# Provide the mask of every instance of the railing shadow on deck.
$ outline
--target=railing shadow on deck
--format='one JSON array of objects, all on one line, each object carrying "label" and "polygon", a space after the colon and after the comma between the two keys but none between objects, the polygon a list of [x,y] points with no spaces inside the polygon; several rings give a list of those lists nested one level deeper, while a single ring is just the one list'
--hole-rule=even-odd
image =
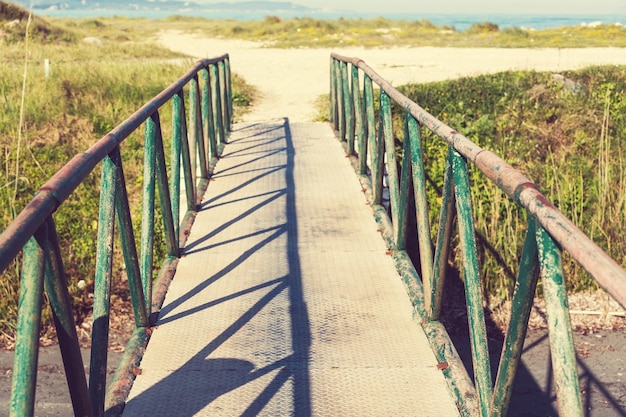
[{"label": "railing shadow on deck", "polygon": [[[284,188],[277,190],[269,197],[223,224],[217,225],[215,229],[206,235],[189,242],[184,250],[185,254],[201,252],[223,244],[248,240],[252,237],[266,236],[254,243],[227,266],[184,294],[173,300],[163,307],[157,325],[163,325],[245,295],[265,290],[249,308],[177,370],[129,401],[126,406],[131,410],[135,402],[141,402],[149,398],[169,397],[174,393],[183,393],[184,397],[158,404],[158,409],[152,411],[160,415],[191,416],[204,409],[219,397],[274,372],[271,380],[240,415],[245,416],[256,416],[291,379],[293,416],[311,416],[311,399],[308,362],[311,340],[309,318],[303,295],[298,247],[297,218],[295,201],[294,160],[294,148],[288,120],[286,119],[280,127],[285,133],[278,139],[286,145],[279,150],[287,157],[286,165],[279,169],[268,167],[265,172],[250,180],[242,183],[238,190],[245,188],[247,194],[244,199],[257,197],[253,183],[266,175],[284,175]],[[234,336],[284,292],[288,292],[289,314],[282,323],[289,326],[292,353],[266,366],[260,367],[248,361],[232,358],[209,358],[221,345]],[[287,275],[277,277],[264,277],[262,283],[227,296],[175,314],[171,313],[185,302],[221,279],[234,279],[228,274],[243,266],[247,260],[268,245],[280,239],[285,239],[286,257],[288,265]],[[283,205],[286,223],[272,226],[252,234],[244,235],[224,241],[218,241],[221,231],[236,223],[244,221],[267,204]],[[210,211],[212,207],[233,202],[225,199],[232,193],[228,192],[216,196],[208,195],[202,211]],[[197,380],[188,378],[189,373],[198,375]],[[219,163],[216,168],[216,176],[221,172]],[[251,154],[246,162],[252,161],[256,156]],[[257,143],[268,145],[268,140]],[[207,384],[197,384],[200,380]],[[242,175],[241,171],[233,175]]]},{"label": "railing shadow on deck", "polygon": [[[492,152],[482,149],[457,131],[441,122],[396,89],[359,58],[346,57],[332,53],[330,59],[330,117],[332,125],[352,162],[412,301],[462,415],[498,416],[507,415],[517,374],[525,369],[520,363],[530,313],[539,276],[542,280],[547,309],[547,322],[550,338],[553,377],[559,414],[566,417],[586,415],[582,402],[561,259],[561,250],[565,250],[615,299],[626,309],[626,271],[595,244],[538,191],[537,186]],[[479,266],[468,169],[470,163],[528,213],[528,227],[519,265],[508,328],[495,346],[489,344]],[[466,309],[469,353],[461,358],[440,318],[449,305],[443,297],[444,285],[448,280],[451,239],[456,222],[460,255],[459,269],[463,272],[462,292]],[[427,180],[420,130],[428,129],[448,147],[437,236],[432,238],[426,187]],[[400,108],[404,119],[404,135],[402,157],[399,162],[392,124],[392,101]],[[416,220],[416,231],[408,235],[409,214]],[[412,259],[407,250],[411,244],[417,247],[417,259]],[[378,86],[380,97],[375,114],[374,83]],[[498,358],[497,371],[492,373],[492,358]],[[549,405],[545,412],[551,414],[555,411]]]},{"label": "railing shadow on deck", "polygon": [[[134,379],[134,373],[150,336],[154,317],[158,312],[180,255],[179,247],[184,244],[212,169],[221,153],[232,124],[232,90],[229,55],[201,60],[176,81],[83,153],[77,155],[43,185],[33,199],[0,236],[0,273],[23,252],[19,307],[9,415],[14,416],[32,416],[35,411],[36,377],[44,286],[51,306],[74,413],[78,416],[100,416],[107,410],[113,412],[122,406]],[[102,168],[96,261],[95,266],[91,360],[88,384],[79,347],[63,260],[63,253],[53,218],[54,212],[100,164]],[[111,286],[116,260],[126,272],[132,304],[135,328],[115,374],[107,385],[107,373]],[[123,146],[126,138],[144,127],[144,158],[140,227],[134,227],[123,168]],[[170,158],[166,159],[161,114],[167,104],[171,105],[172,131]],[[155,259],[154,237],[160,233],[166,247],[166,259]],[[114,256],[114,237],[118,233],[124,261]],[[155,204],[160,204],[163,228],[156,227]],[[140,244],[136,246],[135,233],[141,229]],[[161,266],[157,279],[153,281],[153,271],[157,270]],[[181,199],[181,176],[184,180],[184,194]]]}]

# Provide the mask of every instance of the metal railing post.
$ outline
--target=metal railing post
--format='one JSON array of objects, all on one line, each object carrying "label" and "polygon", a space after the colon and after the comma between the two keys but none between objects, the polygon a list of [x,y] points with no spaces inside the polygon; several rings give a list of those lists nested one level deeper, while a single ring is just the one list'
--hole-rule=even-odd
[{"label": "metal railing post", "polygon": [[392,127],[392,120],[391,107],[388,95],[381,89],[380,100],[380,111],[379,122],[382,126],[383,139],[385,150],[387,176],[389,187],[389,195],[391,207],[391,214],[394,230],[394,238],[396,245],[400,227],[397,220],[399,217],[399,204],[400,194],[398,180],[398,170],[396,160],[395,140]]},{"label": "metal railing post", "polygon": [[121,157],[119,147],[116,147],[109,156],[116,170],[116,207],[117,221],[124,260],[125,268],[136,327],[145,327],[149,325],[149,317],[150,310],[147,309],[142,283],[142,277],[139,262],[139,258],[135,241],[135,236],[132,223],[129,203]]},{"label": "metal railing post", "polygon": [[337,89],[335,86],[337,82],[337,76],[335,73],[335,58],[330,57],[330,93],[328,97],[328,105],[330,122],[333,124],[333,130],[337,130],[338,123],[337,108]]},{"label": "metal railing post", "polygon": [[216,140],[216,135],[213,117],[213,113],[212,98],[209,72],[208,68],[203,68],[201,72],[203,81],[202,90],[202,118],[203,122],[205,138],[208,142],[209,161],[210,160],[216,157],[218,152],[218,148]]},{"label": "metal railing post", "polygon": [[408,111],[405,117],[405,137],[404,141],[407,142],[405,149],[405,159],[410,159],[410,163],[413,182],[413,191],[416,214],[417,236],[419,248],[422,282],[423,282],[425,298],[428,298],[432,291],[432,286],[431,279],[433,272],[433,256],[428,203],[426,191],[426,176],[424,168],[424,162],[419,125],[413,116]]},{"label": "metal railing post", "polygon": [[102,161],[102,176],[100,194],[100,211],[98,223],[98,242],[96,256],[96,271],[94,281],[93,319],[92,332],[92,342],[89,384],[93,415],[101,415],[104,409],[108,353],[110,310],[110,298],[112,271],[115,210],[116,182],[116,168],[109,156]]},{"label": "metal railing post", "polygon": [[361,90],[359,84],[359,72],[357,66],[353,65],[352,68],[352,90],[355,125],[357,141],[357,149],[359,161],[359,174],[365,174],[367,170],[367,152],[366,129],[366,123],[364,114],[363,103],[361,97]]},{"label": "metal railing post", "polygon": [[224,59],[225,85],[225,94],[227,98],[227,116],[226,118],[227,122],[226,126],[226,130],[229,134],[232,130],[233,116],[233,105],[232,82],[232,77],[230,65],[230,60],[228,56]]},{"label": "metal railing post", "polygon": [[50,217],[47,222],[48,228],[46,255],[45,290],[48,296],[53,315],[57,338],[62,357],[69,390],[75,416],[92,416],[92,409],[79,342],[74,319],[71,299],[68,289],[68,284],[64,269],[58,237],[53,219]]},{"label": "metal railing post", "polygon": [[170,187],[170,193],[172,201],[172,212],[175,230],[177,246],[179,243],[180,216],[181,188],[181,175],[182,171],[181,167],[182,155],[182,138],[181,115],[182,111],[180,101],[180,97],[177,93],[172,99],[172,139],[170,153],[170,168],[171,172]]},{"label": "metal railing post", "polygon": [[374,103],[374,96],[372,80],[367,74],[364,74],[364,85],[363,89],[364,105],[364,113],[366,121],[367,146],[367,150],[369,154],[369,162],[372,173],[374,193],[374,202],[379,205],[382,198],[380,187],[382,187],[382,181],[379,188],[378,183],[379,162],[380,156],[377,138],[376,123]]},{"label": "metal railing post", "polygon": [[220,61],[217,65],[218,69],[220,84],[220,88],[222,117],[221,121],[223,138],[224,138],[223,142],[226,143],[227,136],[230,131],[230,127],[228,95],[228,91],[225,66],[224,61]]},{"label": "metal railing post", "polygon": [[200,178],[208,178],[208,168],[202,122],[201,95],[198,77],[196,75],[190,82],[190,104],[191,108],[190,115],[190,125],[193,126],[192,133],[192,139],[194,143],[195,151],[192,157],[195,161],[197,157],[200,169]]},{"label": "metal railing post", "polygon": [[[156,125],[155,146],[156,182],[158,187],[161,207],[161,214],[164,228],[165,240],[168,256],[175,258],[179,256],[176,234],[173,219],[172,208],[165,158],[160,119],[158,112],[154,114]],[[151,303],[151,295],[149,299]]]},{"label": "metal railing post", "polygon": [[542,227],[538,227],[536,233],[537,244],[539,255],[540,273],[546,305],[552,363],[558,408],[559,412],[568,417],[583,417],[582,403],[580,395],[576,365],[576,358],[569,315],[568,299],[563,275],[560,249],[555,243],[552,238]]},{"label": "metal railing post", "polygon": [[352,100],[349,81],[350,79],[348,75],[348,63],[342,63],[341,66],[342,92],[344,107],[343,105],[344,123],[342,123],[343,131],[343,140],[347,141],[349,153],[351,156],[354,152],[354,124]]},{"label": "metal railing post", "polygon": [[450,145],[448,152],[444,174],[444,180],[442,192],[442,201],[439,219],[436,245],[432,275],[424,279],[430,280],[430,293],[425,291],[425,309],[428,318],[433,321],[438,321],[440,316],[443,296],[443,292],[448,263],[454,219],[456,215],[456,200],[454,190],[453,157],[453,149]]},{"label": "metal railing post", "polygon": [[27,417],[33,415],[34,409],[39,346],[39,337],[41,325],[41,302],[44,285],[45,257],[45,250],[47,238],[47,225],[43,224],[38,230],[28,241],[24,248],[22,273],[21,278],[16,340],[11,390],[10,417]]},{"label": "metal railing post", "polygon": [[221,82],[219,74],[219,70],[217,65],[210,65],[211,73],[211,78],[213,106],[213,111],[214,123],[217,134],[217,143],[221,145],[226,142],[223,123],[222,108],[222,101],[220,88]]},{"label": "metal railing post", "polygon": [[520,263],[519,271],[511,305],[511,318],[504,341],[490,407],[490,417],[499,417],[507,414],[513,390],[514,383],[521,356],[531,310],[535,294],[539,268],[537,246],[536,223],[532,217],[529,222]]},{"label": "metal railing post", "polygon": [[155,162],[156,124],[152,116],[145,121],[144,160],[143,181],[141,237],[141,272],[145,306],[147,311],[151,311],[151,299],[154,249],[155,211],[156,166]]},{"label": "metal railing post", "polygon": [[455,151],[453,151],[453,163],[454,185],[458,217],[459,237],[463,261],[463,272],[467,305],[475,380],[482,417],[488,415],[492,391],[491,375],[483,306],[483,297],[480,279],[474,227],[473,214],[469,178],[465,159]]},{"label": "metal railing post", "polygon": [[173,98],[173,104],[180,114],[179,118],[180,122],[180,131],[176,130],[172,133],[176,134],[176,139],[180,141],[183,173],[184,178],[187,204],[187,211],[192,211],[195,209],[197,190],[197,184],[195,180],[195,174],[193,170],[193,165],[191,161],[192,155],[188,136],[187,123],[187,118],[184,101],[183,91],[181,89]]}]

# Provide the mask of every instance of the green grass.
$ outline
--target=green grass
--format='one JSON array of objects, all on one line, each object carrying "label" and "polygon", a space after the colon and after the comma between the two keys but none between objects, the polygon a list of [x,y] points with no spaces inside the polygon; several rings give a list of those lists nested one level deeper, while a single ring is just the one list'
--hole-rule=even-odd
[{"label": "green grass", "polygon": [[[2,230],[30,199],[41,184],[75,154],[81,152],[181,75],[192,62],[153,43],[161,30],[178,30],[218,37],[262,41],[277,47],[331,47],[353,45],[384,47],[393,45],[543,47],[626,46],[626,29],[616,26],[582,27],[532,31],[513,29],[501,30],[491,23],[479,24],[464,33],[426,21],[350,20],[279,19],[271,16],[259,22],[218,21],[181,17],[160,20],[124,19],[33,19],[30,25],[30,44],[24,43],[28,14],[0,1],[0,225]],[[405,87],[404,91],[429,110],[485,147],[493,150],[531,177],[554,202],[623,265],[626,261],[625,243],[619,232],[625,212],[626,185],[621,140],[626,133],[624,90],[626,70],[609,66],[567,74],[585,87],[577,94],[566,91],[547,74],[517,72]],[[525,221],[524,214],[473,171],[472,178],[480,192],[473,194],[478,215],[477,230],[494,248],[480,247],[487,291],[504,297],[510,292],[512,272],[502,264],[515,265]],[[71,292],[76,301],[77,320],[83,319],[90,302],[87,292],[77,289],[78,280],[93,280],[99,173],[93,173],[54,216],[59,227]],[[0,279],[0,335],[12,336],[17,302],[18,270],[14,264]],[[141,181],[142,137],[138,132],[125,142],[123,151],[132,201],[136,205]],[[441,186],[443,146],[430,135],[424,136],[430,155],[428,166],[432,183]],[[234,101],[239,112],[251,103],[254,92],[241,78],[234,77]],[[23,142],[19,159],[16,152],[25,56],[28,66],[24,112]],[[570,287],[578,289],[594,286],[592,280],[567,259]],[[43,59],[52,61],[52,73],[48,79],[43,76]],[[430,195],[432,206],[436,208],[436,193]],[[86,43],[84,38],[97,38],[96,43]],[[169,116],[165,110],[162,116],[166,126]]]},{"label": "green grass", "polygon": [[[568,89],[550,73],[528,72],[507,72],[436,83],[402,86],[400,90],[438,118],[459,131],[479,145],[494,152],[530,178],[557,207],[619,263],[626,266],[626,237],[621,226],[626,215],[626,166],[623,141],[626,134],[626,67],[594,67],[562,74],[575,83],[574,91]],[[487,294],[503,297],[510,297],[527,222],[526,214],[483,176],[477,169],[471,169],[470,176],[473,186],[473,201],[483,280]],[[423,141],[427,159],[432,224],[437,225],[446,148],[440,139],[423,128]],[[564,264],[569,288],[576,291],[596,288],[594,280],[566,255]],[[396,136],[402,137],[402,110],[396,108]]]},{"label": "green grass", "polygon": [[[500,29],[497,25],[488,22],[475,24],[465,31],[458,31],[452,26],[438,26],[427,20],[415,21],[400,21],[381,18],[371,19],[352,19],[320,20],[305,18],[283,19],[271,15],[260,21],[210,20],[198,18],[175,16],[158,21],[158,28],[163,29],[177,29],[201,34],[211,37],[257,41],[279,48],[361,46],[368,47],[411,46],[464,47],[494,47],[535,48],[553,47],[564,48],[596,47],[605,46],[622,47],[626,46],[626,28],[614,25],[602,25],[595,27],[569,27],[540,30],[527,30],[519,28]],[[125,28],[128,23],[116,20],[110,23],[111,27]],[[143,36],[150,36],[154,33],[146,32]]]},{"label": "green grass", "polygon": [[[173,16],[165,19],[130,19],[121,17],[73,19],[67,18],[50,18],[43,22],[56,32],[47,38],[49,43],[66,39],[81,39],[87,36],[109,41],[146,45],[156,37],[160,31],[175,30],[211,37],[229,39],[239,39],[262,42],[269,46],[281,48],[361,46],[368,47],[411,46],[464,47],[556,48],[607,47],[626,47],[626,28],[615,25],[601,25],[594,27],[578,26],[539,30],[529,30],[516,27],[501,29],[494,23],[487,22],[474,24],[468,30],[460,31],[451,26],[438,26],[427,20],[413,21],[391,20],[383,18],[367,19],[349,19],[321,20],[309,18],[282,19],[273,15],[259,21],[216,20],[179,16]],[[13,33],[9,38],[17,41],[21,37]]]},{"label": "green grass", "polygon": [[[27,45],[24,36],[5,36],[0,63],[0,231],[4,229],[30,200],[41,185],[76,154],[83,151],[177,79],[192,65],[192,60],[131,35],[126,38],[120,37],[121,30],[86,21],[66,30],[68,25],[57,23],[53,25],[56,35],[52,37],[33,36]],[[94,277],[100,173],[98,167],[60,208],[54,217],[58,230],[71,294],[75,301],[75,313],[79,324],[89,310],[91,300],[88,296]],[[143,151],[143,135],[141,130],[127,138],[122,147],[126,180],[129,190],[135,226],[139,225],[139,202],[142,179]],[[13,338],[19,287],[19,270],[15,263],[1,275],[0,286],[0,346]],[[235,74],[233,80],[235,117],[239,117],[252,100],[254,90]],[[25,58],[28,65],[23,110],[23,125],[19,156],[17,149]],[[164,128],[163,135],[168,148],[170,137],[171,106],[165,105],[160,112]],[[92,30],[99,33],[100,44],[91,44],[81,40],[93,35]],[[47,58],[51,60],[51,72],[49,78],[44,78],[43,61]],[[80,280],[86,280],[87,290],[81,291],[77,285]],[[44,326],[50,325],[50,314],[47,308],[44,317]],[[123,269],[113,271],[117,280],[124,278]],[[157,258],[164,250],[163,242],[157,242]],[[12,28],[17,32],[26,28],[22,23]]]}]

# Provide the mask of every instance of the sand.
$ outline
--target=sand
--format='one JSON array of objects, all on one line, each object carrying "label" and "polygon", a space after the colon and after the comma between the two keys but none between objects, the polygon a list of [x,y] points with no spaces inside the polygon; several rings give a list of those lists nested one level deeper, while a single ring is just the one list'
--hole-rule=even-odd
[{"label": "sand", "polygon": [[245,117],[245,121],[260,121],[280,117],[288,117],[292,122],[311,121],[315,116],[314,102],[321,95],[329,92],[329,71],[330,53],[335,52],[347,56],[355,56],[362,59],[383,77],[396,86],[412,82],[429,82],[507,70],[532,70],[557,72],[594,65],[626,65],[626,48],[586,48],[568,49],[546,48],[539,49],[481,48],[396,47],[392,48],[316,48],[278,49],[256,42],[205,38],[200,35],[173,31],[163,31],[157,40],[166,47],[189,55],[195,58],[207,58],[229,53],[233,70],[259,89],[261,96],[252,109]]}]

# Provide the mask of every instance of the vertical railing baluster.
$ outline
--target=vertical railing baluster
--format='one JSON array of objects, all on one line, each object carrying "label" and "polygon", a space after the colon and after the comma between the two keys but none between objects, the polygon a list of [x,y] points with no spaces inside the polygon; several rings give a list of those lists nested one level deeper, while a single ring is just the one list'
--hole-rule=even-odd
[{"label": "vertical railing baluster", "polygon": [[333,60],[333,79],[334,97],[333,95],[335,118],[333,124],[334,132],[340,132],[341,128],[341,121],[343,117],[342,113],[341,100],[342,95],[341,93],[342,89],[341,84],[341,73],[340,64],[338,60]]},{"label": "vertical railing baluster", "polygon": [[191,120],[189,124],[193,126],[193,133],[192,137],[197,153],[192,154],[192,157],[195,161],[197,159],[200,167],[199,174],[201,178],[208,178],[208,170],[206,154],[205,150],[202,125],[201,96],[198,77],[197,74],[190,82],[190,104],[191,108],[190,115]]},{"label": "vertical railing baluster", "polygon": [[153,263],[155,207],[155,174],[156,170],[155,163],[156,126],[153,118],[149,117],[145,123],[144,158],[142,205],[141,244],[141,272],[145,306],[148,312],[151,308],[151,290]]},{"label": "vertical railing baluster", "polygon": [[218,69],[220,84],[219,83],[221,100],[220,102],[222,113],[221,123],[222,127],[223,141],[226,144],[227,132],[229,132],[228,109],[227,85],[225,69],[223,60],[218,63]]},{"label": "vertical railing baluster", "polygon": [[348,71],[348,64],[342,61],[341,71],[342,85],[343,89],[342,91],[344,106],[343,110],[344,112],[344,118],[345,122],[343,128],[344,128],[342,140],[347,141],[348,149],[348,154],[351,155],[354,153],[354,124],[352,100],[350,89]]},{"label": "vertical railing baluster", "polygon": [[[376,172],[378,165],[378,161],[379,157],[376,134],[376,125],[374,103],[374,96],[372,80],[369,75],[364,74],[364,85],[363,89],[364,105],[364,116],[366,120],[365,131],[367,136],[366,143],[367,152],[369,155],[369,162],[372,173],[372,182],[374,190],[376,190],[375,178],[377,178]],[[374,201],[379,201],[375,204],[380,204],[380,200],[376,200],[376,191],[374,191]],[[367,154],[365,159],[368,159]]]},{"label": "vertical railing baluster", "polygon": [[[424,168],[424,161],[420,133],[419,124],[411,114],[407,112],[405,121],[406,125],[405,141],[409,142],[408,150],[412,168],[414,200],[416,212],[417,235],[419,247],[421,274],[424,290],[425,299],[431,298],[432,286],[431,278],[433,273],[433,257],[428,202],[426,191],[426,176]],[[425,307],[428,311],[428,302]]]},{"label": "vertical railing baluster", "polygon": [[578,380],[576,356],[574,348],[565,280],[563,274],[560,249],[543,227],[538,227],[536,234],[539,257],[540,271],[546,307],[555,390],[557,395],[557,402],[559,413],[564,416],[572,417],[583,416],[582,405]]},{"label": "vertical railing baluster", "polygon": [[121,245],[124,258],[125,268],[136,327],[145,327],[149,325],[149,317],[150,310],[147,310],[145,300],[142,284],[141,271],[139,265],[139,258],[135,241],[135,236],[133,228],[128,197],[119,146],[110,153],[110,158],[116,169],[116,212]]},{"label": "vertical railing baluster", "polygon": [[202,89],[202,117],[205,134],[205,138],[208,142],[209,161],[217,157],[218,152],[218,148],[216,140],[216,135],[213,117],[213,110],[211,88],[210,84],[211,82],[208,68],[204,67],[201,72],[203,82]]},{"label": "vertical railing baluster", "polygon": [[340,118],[339,133],[339,137],[342,142],[346,140],[346,133],[347,121],[346,116],[347,112],[346,109],[347,107],[345,91],[346,87],[345,84],[347,81],[344,77],[344,70],[343,70],[345,63],[341,61],[338,61],[338,78],[339,82],[338,84],[339,92],[338,90],[339,102],[339,112]]},{"label": "vertical railing baluster", "polygon": [[156,171],[155,171],[161,206],[161,214],[164,228],[166,248],[169,256],[175,258],[179,256],[175,229],[173,221],[172,209],[167,172],[165,161],[165,157],[159,113],[157,111],[153,116],[155,120],[156,129],[155,142],[155,155]]},{"label": "vertical railing baluster", "polygon": [[218,145],[225,144],[225,139],[224,130],[222,122],[222,104],[220,88],[220,80],[219,73],[217,65],[210,65],[211,73],[211,78],[213,106],[213,111],[214,123],[216,131],[217,141]]},{"label": "vertical railing baluster", "polygon": [[179,244],[178,238],[180,226],[180,220],[181,180],[181,149],[182,133],[181,118],[182,112],[179,94],[175,94],[172,99],[172,138],[170,160],[170,169],[171,173],[170,186],[170,193],[172,201],[172,212],[175,229],[177,244]]},{"label": "vertical railing baluster", "polygon": [[228,56],[224,61],[225,83],[225,87],[226,89],[224,93],[227,99],[227,116],[226,118],[227,122],[226,127],[226,131],[230,133],[232,131],[233,113],[233,105],[232,82],[232,75],[230,65],[230,60]]},{"label": "vertical railing baluster", "polygon": [[49,300],[53,315],[57,338],[62,357],[66,377],[75,416],[93,416],[86,376],[74,319],[71,299],[68,289],[67,277],[64,270],[60,247],[55,225],[50,217],[47,221],[48,227],[46,258],[45,289]]},{"label": "vertical railing baluster", "polygon": [[373,155],[375,155],[372,168],[373,174],[372,182],[373,184],[373,204],[378,205],[382,205],[383,193],[383,179],[385,174],[384,170],[385,158],[385,145],[383,117],[381,113],[383,107],[379,112],[378,122],[375,146],[371,150]]},{"label": "vertical railing baluster", "polygon": [[473,364],[480,408],[482,417],[488,415],[492,391],[491,373],[484,316],[482,287],[480,280],[478,260],[475,237],[469,178],[466,161],[461,155],[453,150],[453,163],[454,185],[458,217],[459,237],[463,263],[463,276],[464,276]]},{"label": "vertical railing baluster", "polygon": [[334,131],[337,131],[338,127],[337,104],[336,89],[335,84],[336,86],[335,64],[336,60],[332,57],[330,59],[330,68],[329,75],[330,79],[329,110],[329,114],[330,122],[332,123]]},{"label": "vertical railing baluster", "polygon": [[180,120],[181,124],[180,139],[183,172],[184,176],[187,205],[187,211],[195,210],[197,190],[196,187],[197,184],[191,160],[192,156],[187,127],[187,117],[185,107],[183,90],[181,90],[173,98],[176,106],[180,108]]},{"label": "vertical railing baluster", "polygon": [[396,221],[399,217],[399,200],[400,196],[398,180],[398,172],[396,158],[395,141],[392,126],[392,120],[391,107],[388,95],[381,89],[380,102],[380,122],[383,127],[383,136],[385,149],[387,176],[391,208],[391,214],[394,231],[394,236],[398,236],[400,224]]},{"label": "vertical railing baluster", "polygon": [[94,283],[92,341],[89,383],[89,389],[94,415],[101,415],[104,409],[108,355],[110,312],[110,304],[113,252],[115,213],[116,179],[116,167],[109,155],[102,160],[102,176],[100,194],[100,210],[98,224],[98,237],[96,255],[96,266]]},{"label": "vertical railing baluster", "polygon": [[41,326],[41,303],[44,285],[45,257],[45,250],[47,238],[47,227],[45,222],[39,229],[34,236],[29,239],[23,250],[23,256],[16,333],[15,356],[12,373],[10,413],[10,417],[29,417],[33,415],[34,411],[39,345],[39,337]]},{"label": "vertical railing baluster", "polygon": [[[358,85],[358,73],[357,76],[356,86],[353,80],[353,73],[355,66],[351,64],[352,71],[346,73],[346,84],[348,87],[348,101],[349,105],[347,111],[348,111],[347,120],[348,122],[346,136],[347,134],[348,155],[355,155],[355,137],[356,131],[355,108],[356,105],[355,100],[355,94],[359,96]],[[348,71],[348,67],[346,64],[346,71]],[[356,87],[356,94],[355,90]]]},{"label": "vertical railing baluster", "polygon": [[431,281],[429,285],[431,289],[430,293],[425,291],[425,308],[429,319],[433,321],[438,321],[440,316],[443,295],[443,291],[447,269],[454,220],[456,213],[456,204],[454,190],[454,177],[452,169],[453,157],[453,148],[449,147],[444,174],[444,182],[442,190],[442,201],[438,227],[436,246],[434,258],[434,262],[432,275],[424,280]]},{"label": "vertical railing baluster", "polygon": [[519,271],[511,305],[510,320],[504,342],[490,407],[490,417],[498,417],[507,415],[514,384],[521,356],[531,310],[534,300],[539,268],[537,247],[536,222],[535,218],[530,218],[527,232],[520,261]]},{"label": "vertical railing baluster", "polygon": [[405,127],[405,134],[403,142],[403,155],[401,164],[399,198],[397,219],[393,221],[398,223],[398,227],[394,228],[394,240],[397,250],[406,251],[407,239],[408,218],[409,206],[409,199],[411,192],[413,180],[412,177],[412,167],[410,157],[410,139],[408,135],[408,131]]},{"label": "vertical railing baluster", "polygon": [[359,83],[359,70],[357,66],[353,64],[352,69],[352,92],[354,107],[355,126],[357,139],[357,149],[359,160],[359,173],[365,174],[367,169],[367,146],[365,130],[366,128],[366,123],[364,119],[363,103],[361,97],[361,91]]}]

